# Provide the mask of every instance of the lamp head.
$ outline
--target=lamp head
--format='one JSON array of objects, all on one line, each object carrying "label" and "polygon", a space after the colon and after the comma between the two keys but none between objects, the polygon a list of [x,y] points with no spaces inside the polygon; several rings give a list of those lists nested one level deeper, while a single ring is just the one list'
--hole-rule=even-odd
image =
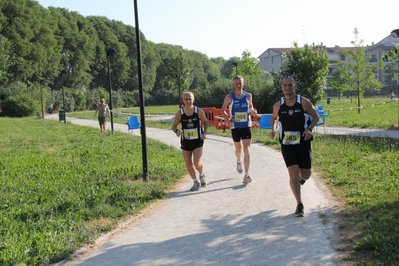
[{"label": "lamp head", "polygon": [[391,32],[391,36],[395,37],[393,38],[398,38],[399,36],[399,29],[396,29]]},{"label": "lamp head", "polygon": [[235,67],[237,67],[237,62],[234,62],[231,64]]},{"label": "lamp head", "polygon": [[116,53],[116,49],[112,48],[111,48],[107,50],[107,56],[112,56]]}]

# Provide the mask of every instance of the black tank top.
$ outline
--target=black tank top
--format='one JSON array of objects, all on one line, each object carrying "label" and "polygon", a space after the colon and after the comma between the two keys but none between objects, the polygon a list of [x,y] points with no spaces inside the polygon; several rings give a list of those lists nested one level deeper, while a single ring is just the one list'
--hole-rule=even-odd
[{"label": "black tank top", "polygon": [[284,97],[281,98],[280,103],[280,108],[278,112],[279,120],[281,128],[280,131],[280,142],[285,138],[285,132],[299,132],[301,137],[300,142],[304,142],[302,134],[311,122],[308,115],[305,112],[302,106],[301,97],[300,95],[297,95],[295,105],[291,106],[286,105]]},{"label": "black tank top", "polygon": [[180,109],[181,118],[182,130],[183,130],[182,135],[182,141],[191,141],[200,140],[202,135],[202,129],[201,124],[198,113],[198,107],[194,105],[194,110],[193,115],[189,116],[184,113],[184,108]]}]

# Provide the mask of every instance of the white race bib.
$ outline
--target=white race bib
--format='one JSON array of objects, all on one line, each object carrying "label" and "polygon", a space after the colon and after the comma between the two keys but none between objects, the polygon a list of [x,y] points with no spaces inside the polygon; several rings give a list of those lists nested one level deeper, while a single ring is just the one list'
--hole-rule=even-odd
[{"label": "white race bib", "polygon": [[248,113],[242,112],[236,112],[234,118],[236,123],[237,122],[247,122],[248,120]]},{"label": "white race bib", "polygon": [[282,144],[287,145],[293,145],[300,144],[300,137],[301,139],[300,131],[284,131],[284,138],[282,142]]},{"label": "white race bib", "polygon": [[183,134],[184,138],[189,140],[198,139],[198,132],[196,128],[192,129],[184,129]]}]

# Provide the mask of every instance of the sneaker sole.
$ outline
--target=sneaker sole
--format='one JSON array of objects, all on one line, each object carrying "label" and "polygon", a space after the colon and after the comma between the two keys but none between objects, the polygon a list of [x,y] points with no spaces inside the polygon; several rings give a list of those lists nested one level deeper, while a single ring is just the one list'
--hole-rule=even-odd
[{"label": "sneaker sole", "polygon": [[304,213],[296,213],[295,216],[298,217],[303,217],[304,215]]},{"label": "sneaker sole", "polygon": [[206,187],[208,185],[206,183],[202,183],[201,186],[202,187]]}]

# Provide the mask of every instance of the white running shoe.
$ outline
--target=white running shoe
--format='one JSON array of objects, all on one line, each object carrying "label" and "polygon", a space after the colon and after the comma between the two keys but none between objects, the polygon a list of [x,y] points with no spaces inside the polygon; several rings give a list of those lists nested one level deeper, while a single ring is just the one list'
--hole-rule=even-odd
[{"label": "white running shoe", "polygon": [[203,173],[202,176],[201,174],[199,178],[200,180],[201,187],[206,187],[207,184],[205,175]]},{"label": "white running shoe", "polygon": [[252,178],[248,175],[245,175],[243,181],[243,183],[245,186],[252,182]]}]

